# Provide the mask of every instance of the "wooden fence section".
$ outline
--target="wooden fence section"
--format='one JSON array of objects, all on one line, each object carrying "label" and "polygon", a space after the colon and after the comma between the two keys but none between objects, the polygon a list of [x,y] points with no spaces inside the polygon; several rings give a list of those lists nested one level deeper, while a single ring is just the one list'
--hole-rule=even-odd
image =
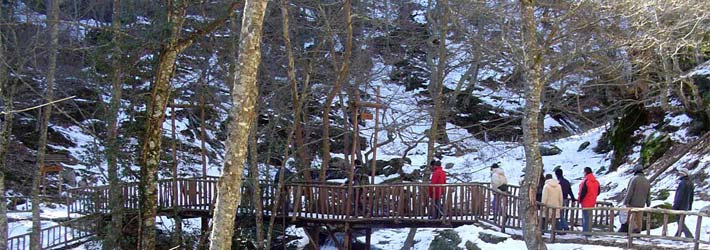
[{"label": "wooden fence section", "polygon": [[[95,220],[88,218],[82,218],[78,219],[67,221],[54,226],[42,229],[40,235],[41,249],[61,249],[87,242],[95,233],[97,229]],[[24,234],[8,238],[7,243],[8,250],[30,250],[30,237],[31,233]]]},{"label": "wooden fence section", "polygon": [[[577,234],[597,236],[620,236],[626,238],[628,247],[631,247],[635,238],[642,239],[659,239],[677,241],[691,243],[693,249],[699,249],[700,244],[710,244],[710,215],[703,213],[663,209],[647,208],[618,208],[610,206],[590,208],[568,207],[550,207],[542,206],[541,213],[548,216],[553,214],[558,209],[562,215],[568,214],[568,219],[570,214],[580,214],[584,211],[592,212],[597,217],[593,217],[592,226],[590,231],[585,232],[581,226],[581,221],[572,221],[569,226],[578,225],[570,230],[563,231],[556,228],[552,225],[547,225],[548,230],[551,234],[551,241],[555,241],[557,234]],[[619,232],[618,228],[614,228],[614,222],[622,212],[628,214],[636,213],[643,219],[638,232],[634,232],[631,227],[627,232]],[[692,225],[686,228],[692,234],[685,237],[681,234],[676,234],[678,228],[688,225]],[[671,228],[676,229],[671,231]]]},{"label": "wooden fence section", "polygon": [[[488,183],[461,183],[437,185],[418,183],[348,186],[340,184],[294,183],[284,184],[279,196],[275,185],[268,183],[259,183],[262,201],[263,216],[275,216],[288,219],[292,222],[307,222],[319,224],[336,223],[349,223],[353,225],[388,227],[449,227],[480,222],[494,226],[504,233],[506,229],[522,229],[521,214],[523,208],[518,197],[520,190],[518,186],[509,186],[507,193],[492,189]],[[703,225],[710,225],[710,215],[690,212],[659,209],[633,209],[642,213],[647,224],[644,232],[638,234],[616,233],[614,223],[619,212],[628,209],[614,208],[611,203],[599,202],[595,208],[581,209],[575,201],[562,208],[562,215],[574,229],[570,231],[551,230],[551,238],[554,242],[557,233],[581,234],[582,210],[592,211],[591,224],[594,229],[590,235],[619,236],[628,237],[629,247],[634,238],[665,239],[694,243],[696,250],[699,244],[709,244],[710,240],[703,231]],[[217,194],[217,178],[202,178],[198,179],[174,179],[160,180],[157,187],[159,210],[163,212],[197,211],[207,216],[211,213]],[[110,197],[107,186],[67,190],[68,215],[81,216],[110,213],[108,202]],[[49,249],[53,246],[66,246],[91,235],[92,230],[85,226],[68,224],[44,229],[42,234]],[[677,237],[667,231],[676,220],[674,216],[681,216],[683,221],[694,220],[696,226],[692,228],[694,239]],[[132,210],[139,208],[138,182],[122,184],[123,207]],[[434,217],[435,201],[429,194],[430,187],[442,189],[441,204],[441,216]],[[255,204],[251,196],[245,195],[239,207],[239,213],[254,213]],[[10,238],[8,242],[12,249],[22,249],[29,241],[29,234]],[[246,181],[240,192],[247,194],[254,193],[254,185]],[[538,203],[538,213],[547,217],[552,209]],[[281,202],[276,214],[271,214],[277,197]]]}]

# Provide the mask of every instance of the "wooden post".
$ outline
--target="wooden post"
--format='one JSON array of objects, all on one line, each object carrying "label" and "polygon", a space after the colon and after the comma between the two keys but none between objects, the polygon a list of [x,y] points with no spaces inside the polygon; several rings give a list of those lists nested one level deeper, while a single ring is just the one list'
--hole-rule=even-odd
[{"label": "wooden post", "polygon": [[[371,174],[371,184],[375,184],[376,167],[377,151],[378,136],[379,116],[379,106],[375,108],[375,117],[374,136],[372,150],[373,154]],[[376,90],[376,103],[379,104],[380,100],[380,86],[378,86]]]},{"label": "wooden post", "polygon": [[200,133],[201,141],[201,148],[202,170],[202,176],[205,177],[207,176],[207,172],[206,167],[207,169],[206,158],[206,143],[205,141],[206,137],[205,114],[205,101],[204,97],[205,93],[204,86],[204,82],[203,85],[201,89],[200,100],[200,105],[201,111],[200,115],[201,123],[201,129]]},{"label": "wooden post", "polygon": [[[697,220],[695,234],[694,241],[694,245],[693,249],[696,250],[700,249],[699,248],[700,238],[702,223],[702,216],[697,216]],[[679,224],[679,227],[684,226],[684,224]],[[681,229],[682,231],[682,228],[678,228]]]},{"label": "wooden post", "polygon": [[[627,248],[630,249],[632,248],[633,244],[633,238],[632,231],[634,231],[630,228],[628,228],[627,233],[628,242],[627,243]],[[631,218],[631,210],[629,209],[627,209],[627,214],[629,219]],[[630,223],[630,219],[629,221],[628,219],[629,225]]]},{"label": "wooden post", "polygon": [[[366,250],[371,250],[371,239],[372,229],[370,228],[368,228],[364,231],[366,231]],[[379,90],[379,87],[378,88]]]}]

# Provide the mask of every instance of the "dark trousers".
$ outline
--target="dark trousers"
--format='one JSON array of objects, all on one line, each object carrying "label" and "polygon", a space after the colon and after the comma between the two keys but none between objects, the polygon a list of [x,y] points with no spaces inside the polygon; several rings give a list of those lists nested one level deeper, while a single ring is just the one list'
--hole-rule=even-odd
[{"label": "dark trousers", "polygon": [[685,224],[684,221],[681,225],[681,218],[685,216],[683,215],[679,215],[677,218],[678,225],[678,229],[675,235],[675,237],[680,237],[681,235],[681,231],[685,236],[687,238],[693,238],[692,232],[689,229]]},{"label": "dark trousers", "polygon": [[438,219],[444,216],[445,216],[442,205],[442,199],[440,198],[438,199],[432,199],[433,203],[432,210],[430,217],[432,219]]}]

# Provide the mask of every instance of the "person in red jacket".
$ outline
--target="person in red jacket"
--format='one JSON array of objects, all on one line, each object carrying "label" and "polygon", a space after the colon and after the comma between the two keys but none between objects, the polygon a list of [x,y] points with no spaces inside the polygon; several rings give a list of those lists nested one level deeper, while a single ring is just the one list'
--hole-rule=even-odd
[{"label": "person in red jacket", "polygon": [[[579,192],[578,197],[582,208],[591,208],[595,207],[597,201],[597,197],[600,193],[600,187],[599,183],[596,179],[592,172],[591,168],[585,166],[584,171],[584,178],[582,182],[579,187]],[[583,210],[582,214],[583,216],[583,231],[587,232],[591,232],[591,218],[592,210]]]},{"label": "person in red jacket", "polygon": [[[433,201],[433,205],[432,214],[431,218],[437,219],[444,215],[442,205],[442,198],[445,188],[441,187],[429,186],[429,196]],[[442,169],[440,161],[432,160],[430,164],[432,168],[431,184],[446,184],[446,174]]]}]

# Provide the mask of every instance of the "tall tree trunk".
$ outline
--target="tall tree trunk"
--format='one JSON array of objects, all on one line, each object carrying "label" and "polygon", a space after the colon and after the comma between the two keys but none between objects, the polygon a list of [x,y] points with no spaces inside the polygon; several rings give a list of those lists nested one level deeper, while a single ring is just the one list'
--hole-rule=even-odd
[{"label": "tall tree trunk", "polygon": [[[32,233],[30,239],[30,249],[41,249],[41,233],[40,212],[39,208],[40,204],[40,182],[42,177],[41,168],[44,164],[44,158],[46,154],[47,136],[48,126],[52,111],[52,105],[47,105],[42,109],[41,116],[40,134],[37,151],[36,166],[32,187]],[[45,102],[51,102],[54,97],[53,91],[55,82],[57,61],[59,22],[59,0],[51,0],[50,13],[48,21],[48,26],[50,30],[50,38],[48,58],[48,69],[46,77],[46,85]]]},{"label": "tall tree trunk", "polygon": [[244,7],[240,40],[238,64],[238,72],[233,80],[231,93],[233,106],[230,111],[231,119],[226,145],[227,149],[222,176],[219,181],[218,193],[211,236],[210,249],[215,250],[231,249],[235,214],[241,197],[240,189],[242,184],[242,173],[247,154],[247,141],[257,113],[255,109],[258,93],[257,79],[258,69],[261,59],[261,43],[263,22],[267,1],[251,1],[247,0]]},{"label": "tall tree trunk", "polygon": [[112,86],[112,94],[106,119],[108,127],[107,132],[107,138],[106,155],[110,197],[109,202],[109,206],[111,210],[111,221],[106,240],[103,245],[104,249],[111,250],[120,248],[120,244],[122,236],[123,220],[123,199],[117,159],[120,148],[117,140],[118,134],[118,121],[120,106],[122,95],[122,59],[120,35],[121,23],[121,0],[113,0],[112,26],[113,36],[112,65],[113,71],[111,76]]},{"label": "tall tree trunk", "polygon": [[[429,140],[427,146],[427,163],[433,159],[435,152],[435,143],[440,140],[441,134],[439,126],[442,118],[443,94],[443,88],[445,72],[447,57],[446,38],[448,30],[449,9],[448,4],[448,0],[437,1],[436,8],[440,10],[442,14],[438,22],[431,28],[435,31],[434,34],[440,35],[437,37],[438,45],[436,52],[438,59],[437,63],[434,69],[434,76],[431,77],[430,84],[433,84],[432,98],[434,103],[434,108],[432,116],[432,121],[429,132]],[[444,127],[440,129],[445,130],[446,121],[443,122]]]},{"label": "tall tree trunk", "polygon": [[542,79],[542,66],[543,60],[541,48],[537,40],[537,32],[534,12],[535,0],[520,0],[521,6],[521,17],[523,24],[523,57],[525,71],[524,78],[527,91],[524,116],[522,123],[525,155],[526,161],[525,174],[520,195],[522,212],[523,236],[528,249],[543,250],[547,249],[542,237],[536,202],[536,192],[542,169],[542,160],[539,148],[539,120],[541,95],[544,83]]},{"label": "tall tree trunk", "polygon": [[[5,185],[4,187],[6,164],[6,157],[11,139],[13,119],[15,114],[11,112],[14,108],[13,101],[13,88],[8,81],[6,64],[5,49],[2,37],[4,36],[0,32],[0,60],[2,60],[0,67],[0,96],[2,96],[5,109],[4,119],[0,131],[0,194],[5,194]],[[6,210],[7,210],[7,205],[3,198],[2,202],[0,202],[0,249],[7,249],[8,225]],[[2,13],[2,6],[0,6],[0,13]]]},{"label": "tall tree trunk", "polygon": [[[345,49],[337,78],[333,87],[327,96],[325,101],[322,121],[323,123],[323,161],[321,169],[321,175],[320,177],[321,181],[325,181],[326,173],[331,156],[330,155],[330,136],[329,132],[330,124],[330,116],[331,106],[335,97],[341,90],[342,85],[348,75],[350,58],[352,53],[352,43],[353,37],[352,18],[350,10],[350,0],[346,0],[344,4],[345,6],[345,15],[347,27],[347,33]],[[335,46],[334,41],[331,47]]]},{"label": "tall tree trunk", "polygon": [[252,199],[255,205],[256,240],[256,250],[264,249],[263,246],[264,242],[263,219],[262,194],[259,179],[260,173],[259,175],[258,152],[258,143],[257,145],[258,129],[256,120],[252,128],[252,133],[250,133],[249,140],[250,175],[254,188],[252,194]]},{"label": "tall tree trunk", "polygon": [[[173,39],[167,46],[166,44],[160,53],[156,70],[155,82],[152,87],[151,99],[148,110],[148,116],[146,124],[146,131],[141,153],[141,165],[140,188],[141,236],[140,249],[155,249],[155,238],[156,236],[155,219],[157,212],[157,173],[160,162],[160,156],[162,137],[162,127],[171,90],[170,83],[171,76],[174,70],[178,52],[170,43],[174,43],[177,39]],[[177,26],[183,25],[173,24]]]},{"label": "tall tree trunk", "polygon": [[292,45],[289,32],[289,23],[288,0],[281,0],[282,28],[282,32],[288,59],[288,79],[292,89],[292,101],[294,116],[296,150],[300,161],[300,166],[305,169],[304,174],[310,178],[310,162],[305,148],[303,134],[301,104],[296,76],[295,65]]},{"label": "tall tree trunk", "polygon": [[206,35],[219,27],[231,17],[238,6],[236,2],[230,4],[225,15],[211,22],[200,29],[191,33],[189,37],[181,38],[181,33],[185,17],[188,1],[168,1],[167,20],[169,26],[168,35],[160,50],[157,65],[155,69],[155,79],[152,85],[151,99],[148,108],[146,126],[146,130],[142,147],[140,160],[141,172],[139,189],[141,222],[140,249],[155,249],[155,219],[157,212],[157,173],[160,162],[160,158],[162,135],[162,127],[168,102],[170,98],[171,90],[170,82],[178,55],[200,37]]}]

